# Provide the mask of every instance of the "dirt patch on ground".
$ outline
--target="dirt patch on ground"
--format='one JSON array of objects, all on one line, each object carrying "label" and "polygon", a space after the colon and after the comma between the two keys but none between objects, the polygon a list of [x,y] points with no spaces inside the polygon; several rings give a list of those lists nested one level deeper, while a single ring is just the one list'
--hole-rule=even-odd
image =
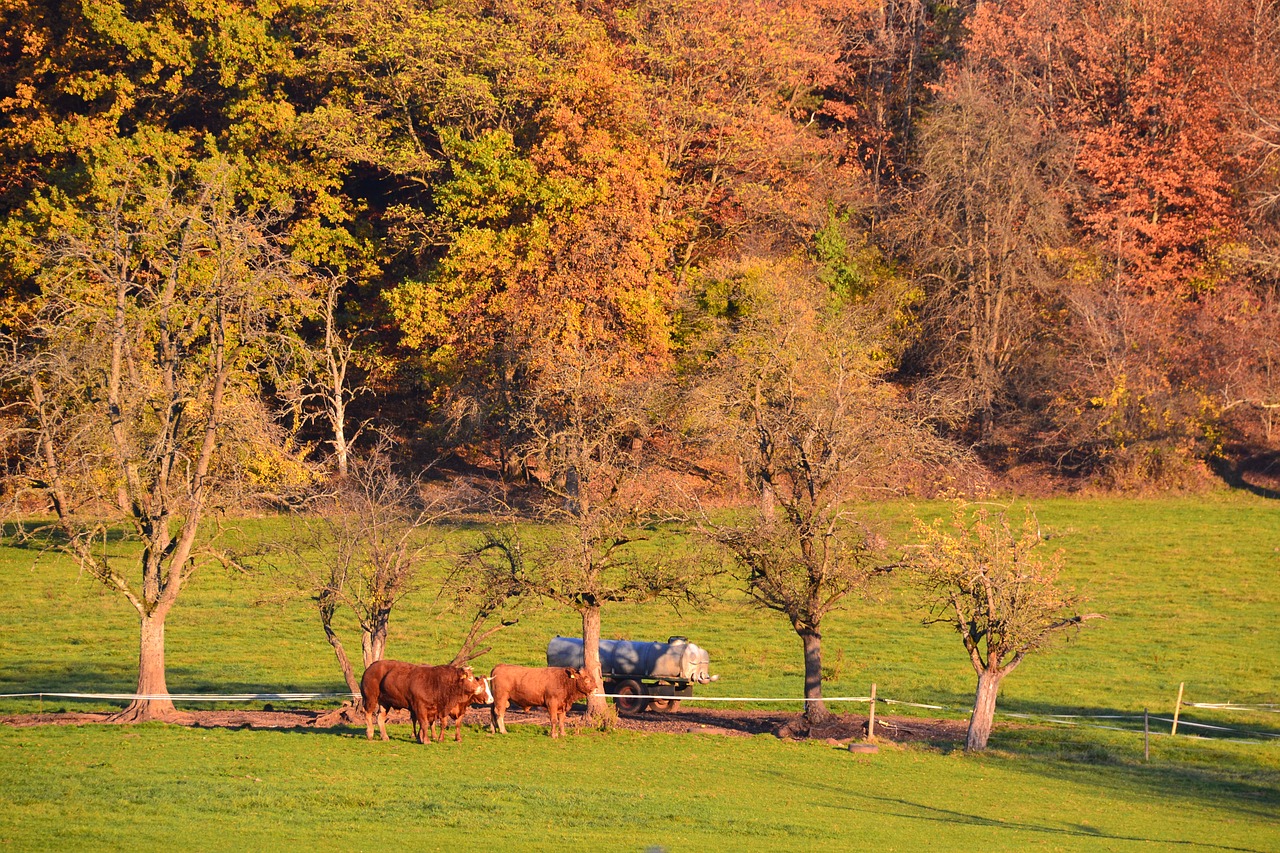
[{"label": "dirt patch on ground", "polygon": [[[686,708],[670,713],[619,714],[616,728],[649,733],[748,736],[765,734],[794,739],[812,739],[843,743],[866,738],[866,716],[840,714],[827,724],[810,729],[799,715],[765,711]],[[242,710],[179,712],[171,723],[206,728],[326,728],[364,725],[363,718],[346,707],[330,711]],[[967,725],[964,721],[899,717],[877,717],[876,734],[880,741],[952,744],[963,742]],[[14,726],[108,724],[111,714],[65,712],[0,716],[0,725]],[[547,712],[537,709],[523,712],[509,708],[506,717],[507,723],[548,726]],[[488,709],[472,708],[462,722],[467,725],[488,725]],[[390,714],[391,723],[408,723],[407,711]],[[570,725],[582,726],[581,705],[569,719]]]}]

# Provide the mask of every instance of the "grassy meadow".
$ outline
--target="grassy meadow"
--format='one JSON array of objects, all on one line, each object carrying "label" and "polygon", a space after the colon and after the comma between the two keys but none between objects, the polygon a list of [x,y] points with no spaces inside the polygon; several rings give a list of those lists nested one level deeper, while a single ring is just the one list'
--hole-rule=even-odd
[{"label": "grassy meadow", "polygon": [[[1280,850],[1272,763],[1270,781],[1235,778],[1224,767],[1254,767],[1258,757],[1241,746],[1207,745],[1214,767],[1187,769],[1179,753],[1162,754],[1151,766],[1094,762],[1035,751],[1035,744],[1014,742],[1018,755],[1003,752],[977,757],[928,749],[889,749],[864,757],[817,742],[789,743],[764,735],[748,738],[699,735],[580,734],[555,741],[527,725],[502,738],[467,731],[461,744],[409,744],[407,726],[398,726],[392,744],[367,743],[362,732],[202,730],[150,724],[126,730],[102,726],[0,729],[0,763],[6,808],[0,811],[0,839],[19,849],[142,849],[180,844],[198,850],[283,849],[490,849],[511,845],[523,850],[830,850],[869,847],[886,850]],[[1104,737],[1088,749],[1126,751],[1128,746]]]},{"label": "grassy meadow", "polygon": [[[772,738],[584,733],[553,744],[540,730],[517,726],[506,740],[468,730],[461,745],[417,747],[402,726],[391,745],[363,743],[363,731],[212,731],[163,726],[0,729],[0,840],[18,849],[124,847],[185,841],[201,849],[296,844],[367,849],[412,833],[422,849],[452,847],[476,837],[545,849],[583,842],[610,849],[832,849],[867,840],[896,851],[945,845],[1007,850],[1137,849],[1280,850],[1280,743],[1153,737],[1151,763],[1143,764],[1141,734],[1046,725],[1002,725],[999,717],[988,755],[965,756],[949,744],[885,748],[876,756],[854,756],[821,743],[784,743]],[[1042,526],[1066,553],[1066,579],[1108,618],[1015,671],[1002,688],[1000,711],[1030,714],[1170,715],[1180,681],[1188,702],[1280,702],[1280,505],[1250,495],[1161,499],[1054,499],[1035,503]],[[342,691],[333,655],[305,601],[280,601],[278,578],[265,565],[251,573],[208,571],[196,577],[167,621],[168,681],[173,692]],[[10,541],[0,549],[0,692],[130,692],[136,675],[136,624],[127,606],[64,558]],[[901,579],[891,579],[829,620],[824,633],[829,696],[864,696],[874,681],[881,697],[946,706],[943,712],[894,707],[880,711],[964,717],[975,679],[957,638],[943,628],[923,628],[914,595]],[[797,696],[801,686],[800,646],[784,620],[725,588],[722,600],[700,612],[658,604],[605,610],[605,636],[656,640],[679,632],[708,649],[721,682],[697,690],[702,696]],[[394,616],[388,651],[395,658],[435,662],[451,658],[467,618],[434,598],[430,583]],[[494,638],[494,651],[475,663],[541,663],[549,636],[578,633],[575,614],[545,606]],[[1183,719],[1280,736],[1276,714],[1192,710]],[[892,503],[869,508],[903,536],[912,517],[946,512],[942,505]],[[109,703],[0,698],[0,713],[105,708]],[[286,536],[286,520],[241,521],[236,534],[246,546]],[[474,527],[449,530],[441,551],[456,550],[478,536]],[[690,547],[674,534],[655,534],[650,549]]]}]

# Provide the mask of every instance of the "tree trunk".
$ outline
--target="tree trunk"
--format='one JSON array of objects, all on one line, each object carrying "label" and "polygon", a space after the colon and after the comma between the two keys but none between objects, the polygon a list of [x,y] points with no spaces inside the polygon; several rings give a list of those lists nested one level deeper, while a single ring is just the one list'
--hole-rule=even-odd
[{"label": "tree trunk", "polygon": [[359,681],[354,674],[352,666],[341,641],[329,622],[323,620],[323,626],[327,639],[334,651],[343,674],[344,679],[350,692],[356,695],[355,703],[359,706],[361,693]]},{"label": "tree trunk", "polygon": [[601,615],[599,606],[586,607],[582,612],[584,665],[601,689],[589,696],[587,704],[587,717],[596,720],[605,713],[607,704],[603,694],[603,683],[599,649],[601,634]]},{"label": "tree trunk", "polygon": [[968,753],[985,750],[992,730],[998,690],[1004,673],[996,670],[984,670],[979,676],[974,706],[968,731],[965,748]]},{"label": "tree trunk", "polygon": [[386,626],[371,631],[366,629],[362,631],[362,653],[364,664],[366,668],[373,663],[384,658],[386,639]]},{"label": "tree trunk", "polygon": [[822,657],[820,632],[812,629],[796,629],[803,643],[805,663],[805,680],[804,695],[806,699],[804,715],[810,726],[828,721],[832,716],[822,699]]},{"label": "tree trunk", "polygon": [[140,619],[140,651],[136,697],[127,708],[111,718],[113,722],[131,723],[152,720],[169,720],[178,714],[168,695],[165,673],[164,634],[164,614],[153,615]]},{"label": "tree trunk", "polygon": [[564,506],[565,511],[574,516],[578,516],[582,514],[579,470],[576,465],[569,465],[564,473],[566,499]]},{"label": "tree trunk", "polygon": [[344,479],[349,473],[349,449],[342,420],[345,415],[339,414],[335,416],[334,433],[334,446],[338,475]]},{"label": "tree trunk", "polygon": [[771,532],[774,528],[776,523],[777,513],[775,502],[773,485],[768,479],[762,478],[760,489],[760,500],[759,507],[765,531]]}]

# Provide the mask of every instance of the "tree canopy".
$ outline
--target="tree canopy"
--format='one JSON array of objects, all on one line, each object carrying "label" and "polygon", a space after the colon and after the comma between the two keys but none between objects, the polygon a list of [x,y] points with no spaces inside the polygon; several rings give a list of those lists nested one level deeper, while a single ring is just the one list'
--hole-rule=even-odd
[{"label": "tree canopy", "polygon": [[[340,282],[324,321],[311,317],[300,330],[314,342],[360,342],[345,351],[363,388],[341,412],[357,421],[375,412],[415,452],[489,467],[506,479],[526,477],[516,450],[528,439],[518,411],[563,352],[610,350],[622,376],[689,380],[703,317],[695,292],[710,270],[748,258],[818,262],[833,290],[896,280],[909,292],[883,346],[895,359],[884,380],[924,409],[940,434],[974,448],[993,470],[1032,465],[1051,477],[1085,477],[1120,487],[1188,479],[1207,461],[1274,451],[1276,292],[1280,15],[1273,4],[1178,0],[970,3],[773,0],[697,3],[686,0],[394,0],[382,3],[12,0],[0,12],[0,207],[4,220],[0,284],[9,335],[26,336],[41,293],[41,258],[28,247],[58,238],[80,212],[100,210],[103,170],[164,158],[187,170],[217,152],[241,174],[233,202],[242,215],[278,211],[269,231],[295,259]],[[346,444],[313,416],[292,424],[311,448]]]}]

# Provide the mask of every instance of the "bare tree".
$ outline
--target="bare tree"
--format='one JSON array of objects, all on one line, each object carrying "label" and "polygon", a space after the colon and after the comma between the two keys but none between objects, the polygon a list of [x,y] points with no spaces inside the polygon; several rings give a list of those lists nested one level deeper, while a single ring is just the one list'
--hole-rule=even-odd
[{"label": "bare tree", "polygon": [[1057,276],[1052,257],[1065,242],[1066,224],[1060,188],[1069,172],[1070,154],[1022,102],[1011,85],[993,83],[966,69],[952,78],[920,132],[918,164],[921,178],[898,225],[909,242],[928,294],[921,315],[924,349],[918,356],[929,376],[928,387],[960,403],[965,414],[977,417],[980,439],[989,440],[997,408],[1010,401],[1014,377],[1028,370],[1043,308]]},{"label": "bare tree", "polygon": [[[491,651],[491,647],[481,645],[501,630],[516,624],[519,618],[512,612],[532,593],[527,580],[520,538],[514,531],[490,531],[478,546],[463,554],[442,587],[441,596],[448,595],[459,608],[475,608],[471,624],[451,664],[461,666]],[[498,617],[496,625],[492,620]]]},{"label": "bare tree", "polygon": [[459,510],[466,500],[455,494],[424,500],[421,479],[398,474],[393,468],[389,448],[384,442],[366,457],[353,457],[347,476],[336,483],[336,490],[313,504],[313,512],[301,522],[303,530],[294,541],[300,555],[292,576],[293,583],[312,597],[323,629],[352,693],[359,693],[359,681],[333,621],[340,608],[346,607],[354,614],[359,628],[363,667],[384,657],[392,612],[405,597],[421,589],[421,569],[437,547],[428,531]]},{"label": "bare tree", "polygon": [[736,454],[755,509],[742,523],[722,524],[701,512],[698,523],[705,534],[728,549],[740,567],[747,592],[762,606],[785,615],[800,640],[804,657],[805,719],[812,725],[825,721],[830,713],[822,701],[822,629],[824,617],[850,596],[863,593],[873,576],[890,568],[885,541],[850,502],[884,486],[888,468],[898,462],[934,456],[945,447],[913,419],[906,403],[881,377],[888,367],[877,341],[877,308],[844,304],[817,281],[815,272],[795,262],[750,264],[715,284],[723,306],[737,306],[721,319],[725,335],[692,398],[702,422],[688,425],[719,446]]},{"label": "bare tree", "polygon": [[340,298],[347,277],[330,272],[321,279],[318,318],[323,325],[323,337],[315,346],[302,349],[302,376],[297,381],[299,386],[291,396],[303,422],[321,418],[327,425],[333,452],[333,462],[340,478],[349,474],[352,447],[367,426],[367,421],[352,428],[348,423],[348,408],[353,400],[368,389],[352,383],[352,368],[358,366],[358,334],[349,334],[341,327]]},{"label": "bare tree", "polygon": [[[508,536],[490,538],[482,549],[523,595],[533,595],[570,607],[581,615],[585,665],[599,681],[601,674],[599,654],[603,610],[608,604],[658,599],[696,599],[699,594],[693,560],[672,553],[643,557],[635,547],[649,536],[643,527],[661,514],[664,498],[650,479],[651,465],[642,384],[626,382],[611,355],[597,350],[561,348],[555,358],[542,360],[546,365],[526,399],[521,420],[523,430],[531,437],[523,447],[526,458],[537,459],[541,495],[535,500],[535,517],[541,524],[536,534],[524,538],[514,526]],[[597,717],[605,712],[605,699],[598,694],[588,698],[588,716]]]},{"label": "bare tree", "polygon": [[922,538],[913,570],[931,614],[924,623],[950,625],[959,633],[979,680],[966,741],[966,751],[985,750],[992,728],[998,692],[1003,679],[1029,655],[1042,649],[1057,635],[1093,619],[1103,618],[1100,614],[1070,615],[1079,600],[1058,588],[1057,579],[1061,563],[1060,551],[1043,560],[1038,552],[1044,541],[1034,514],[1027,513],[1021,531],[1014,531],[1004,511],[993,515],[980,506],[969,520],[966,505],[957,503],[950,533],[939,522],[917,525]]},{"label": "bare tree", "polygon": [[[44,246],[47,262],[36,316],[4,367],[20,401],[25,494],[33,490],[48,498],[64,548],[88,572],[130,603],[141,619],[137,697],[117,719],[124,721],[164,718],[174,713],[165,678],[165,621],[187,580],[208,560],[222,560],[204,523],[245,459],[285,458],[256,386],[261,357],[304,311],[307,294],[271,232],[271,218],[238,213],[234,199],[235,172],[225,161],[212,160],[183,172],[149,160],[125,163],[105,190],[102,207],[67,216],[62,238]],[[110,529],[125,524],[142,544],[141,557],[110,553]],[[140,568],[140,577],[130,577],[129,562]]]},{"label": "bare tree", "polygon": [[1244,177],[1240,188],[1248,201],[1250,250],[1243,260],[1253,266],[1258,277],[1273,283],[1280,279],[1280,99],[1277,95],[1276,77],[1280,70],[1280,11],[1272,3],[1257,2],[1247,35],[1253,46],[1254,73],[1247,75],[1248,88],[1235,92],[1233,129],[1239,152],[1253,166]]}]

